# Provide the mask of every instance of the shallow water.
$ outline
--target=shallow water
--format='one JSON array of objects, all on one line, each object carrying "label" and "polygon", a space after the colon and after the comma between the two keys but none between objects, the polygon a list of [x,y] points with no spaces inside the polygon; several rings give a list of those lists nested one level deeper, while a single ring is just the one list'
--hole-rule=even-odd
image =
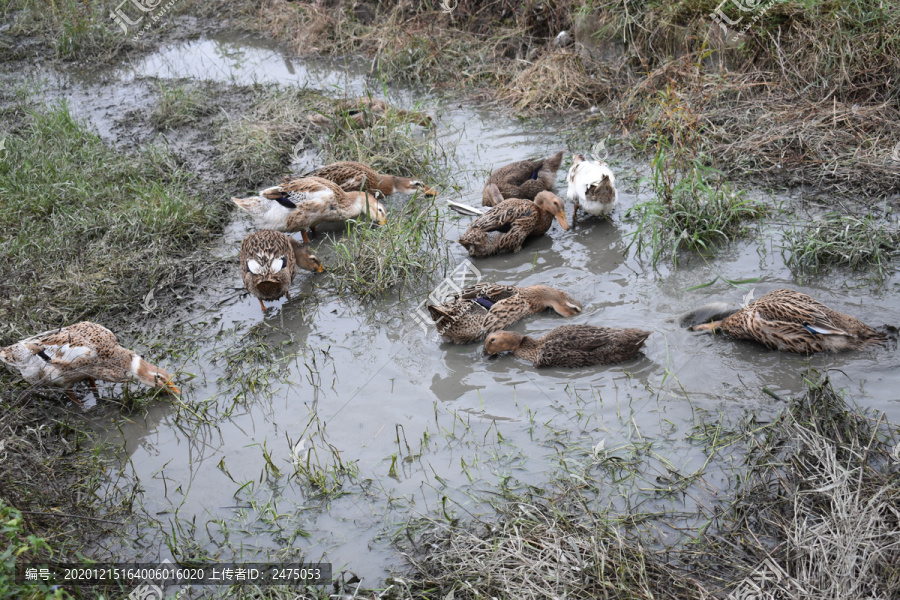
[{"label": "shallow water", "polygon": [[[390,535],[409,520],[447,510],[459,517],[485,512],[500,481],[544,486],[575,445],[589,450],[603,439],[610,453],[627,453],[636,444],[651,443],[654,464],[688,474],[707,462],[704,448],[687,440],[696,422],[720,412],[733,422],[750,412],[765,420],[785,405],[762,392],[764,386],[783,398],[801,391],[809,367],[829,373],[858,402],[900,422],[898,359],[893,348],[807,358],[767,351],[756,345],[689,333],[670,321],[674,315],[713,300],[739,301],[752,288],[756,297],[784,285],[802,289],[828,305],[875,325],[900,323],[896,280],[876,289],[842,271],[798,285],[783,263],[774,226],[723,249],[716,258],[652,270],[628,249],[626,210],[647,196],[637,185],[643,167],[613,154],[621,204],[611,220],[581,219],[576,230],[564,232],[555,224],[544,238],[530,242],[521,253],[474,261],[485,280],[514,285],[547,284],[563,289],[583,303],[584,313],[569,321],[548,312],[518,323],[513,329],[538,335],[567,322],[653,329],[642,356],[621,365],[537,371],[515,357],[484,358],[479,345],[457,346],[440,343],[433,330],[424,331],[410,314],[429,290],[367,306],[333,296],[309,273],[298,276],[291,299],[263,317],[255,300],[237,293],[241,280],[216,281],[171,324],[174,334],[197,342],[181,353],[182,371],[198,376],[184,383],[183,403],[210,420],[200,424],[183,409],[164,402],[152,406],[144,417],[110,431],[110,441],[123,445],[120,474],[111,478],[109,491],[139,482],[145,519],[135,520],[130,541],[110,540],[109,553],[155,560],[172,556],[164,540],[175,524],[195,522],[197,529],[183,534],[220,560],[295,547],[310,560],[322,559],[359,574],[369,586],[401,563],[390,547]],[[293,59],[273,44],[234,35],[177,44],[104,75],[132,88],[140,77],[183,77],[317,87],[339,96],[363,94],[370,83],[359,68]],[[565,146],[556,122],[525,121],[401,89],[375,87],[404,108],[419,100],[436,118],[443,143],[456,146],[461,192],[439,196],[477,205],[485,172],[513,160],[551,153]],[[303,437],[318,450],[311,462],[331,460],[332,450],[358,473],[344,480],[344,494],[324,502],[294,477],[291,449]],[[107,118],[122,98],[113,93],[100,110],[88,88],[97,82],[76,77],[58,92],[108,137],[114,131]],[[260,332],[265,345],[286,355],[278,364],[253,364],[239,354]],[[252,223],[240,217],[227,229],[221,255],[233,256]],[[449,215],[446,235],[456,266],[467,257],[455,240],[470,220]],[[646,510],[687,510],[711,500],[712,493],[650,504]],[[707,481],[721,490],[728,488],[728,465],[708,469]],[[717,277],[738,280],[760,277],[740,290],[723,283],[688,291]],[[126,102],[136,108],[150,105],[151,96],[132,91]],[[328,238],[319,238],[320,256],[328,255]],[[269,370],[265,384],[253,384],[260,370]],[[564,197],[564,170],[557,184]],[[267,468],[267,454],[280,473]]]}]

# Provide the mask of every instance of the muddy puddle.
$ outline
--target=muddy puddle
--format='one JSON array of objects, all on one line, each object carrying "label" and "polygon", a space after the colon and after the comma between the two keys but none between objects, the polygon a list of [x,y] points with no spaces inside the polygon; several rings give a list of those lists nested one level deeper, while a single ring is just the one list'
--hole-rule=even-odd
[{"label": "muddy puddle", "polygon": [[[642,356],[621,365],[537,371],[516,357],[484,358],[480,347],[440,344],[434,331],[422,329],[413,312],[431,286],[371,306],[338,296],[305,272],[294,283],[293,298],[263,316],[255,300],[241,293],[237,270],[226,280],[211,282],[202,297],[185,299],[183,316],[169,325],[173,338],[189,341],[168,360],[184,373],[182,405],[162,402],[110,429],[109,441],[121,449],[110,472],[109,495],[133,489],[137,515],[125,539],[109,540],[97,553],[149,560],[206,556],[215,560],[287,558],[328,561],[374,585],[401,562],[389,544],[410,520],[443,513],[463,518],[485,514],[499,487],[547,486],[552,474],[589,468],[591,449],[605,439],[605,452],[625,456],[641,448],[652,474],[692,473],[708,462],[704,447],[689,440],[697,424],[724,416],[733,422],[750,413],[765,421],[785,406],[762,389],[784,398],[800,391],[809,367],[826,372],[858,402],[900,421],[898,358],[893,348],[807,358],[767,351],[756,345],[691,334],[670,321],[674,315],[715,299],[738,302],[753,288],[755,297],[782,286],[799,287],[781,259],[778,226],[765,225],[758,234],[724,248],[715,259],[699,259],[654,271],[627,248],[633,225],[623,218],[627,209],[648,196],[639,183],[643,167],[613,154],[621,204],[611,220],[581,219],[577,229],[564,233],[558,226],[519,253],[474,261],[484,280],[517,285],[546,284],[564,289],[584,304],[584,313],[569,321],[548,312],[520,323],[513,329],[538,335],[566,322],[653,329]],[[436,118],[442,143],[456,150],[458,191],[438,197],[478,204],[485,172],[519,158],[551,153],[566,146],[556,123],[528,121],[368,81],[360,67],[294,60],[276,46],[240,35],[184,42],[101,75],[110,89],[133,90],[126,99],[113,92],[101,102],[89,90],[98,83],[72,75],[57,92],[106,136],[115,136],[109,120],[118,102],[138,110],[151,102],[133,83],[141,77],[196,78],[227,82],[309,86],[336,95],[356,95],[372,89],[406,108],[417,102]],[[900,323],[896,280],[877,289],[849,273],[838,272],[808,281],[800,288],[832,307],[876,325]],[[646,502],[644,512],[690,511],[715,502],[717,491],[727,490],[733,464],[708,465],[705,486],[684,497]],[[455,240],[470,219],[447,213],[446,237],[452,250],[451,269],[467,258]],[[219,253],[231,258],[252,224],[238,215],[227,231]],[[324,497],[293,465],[299,458],[334,492]],[[770,196],[759,190],[750,192],[790,206],[797,198]],[[739,290],[722,280],[761,279]],[[327,257],[329,240],[319,237],[320,256]],[[614,505],[627,501],[610,490]],[[713,286],[687,290],[718,278]],[[564,172],[557,185],[564,196]]]}]

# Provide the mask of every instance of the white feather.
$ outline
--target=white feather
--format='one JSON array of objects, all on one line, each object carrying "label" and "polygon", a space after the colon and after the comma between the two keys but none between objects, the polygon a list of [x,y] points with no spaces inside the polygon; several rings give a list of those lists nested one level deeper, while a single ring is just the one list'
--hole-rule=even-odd
[{"label": "white feather", "polygon": [[282,258],[278,258],[271,261],[270,273],[273,274],[278,273],[284,266],[286,261]]},{"label": "white feather", "polygon": [[[606,214],[611,212],[617,200],[617,192],[615,188],[615,176],[606,163],[595,161],[581,161],[570,169],[568,179],[569,183],[567,191],[567,196],[570,201],[576,202],[587,212],[594,215]],[[604,176],[608,178],[610,183],[613,187],[613,201],[607,204],[587,199],[586,194],[588,188],[603,181]]]},{"label": "white feather", "polygon": [[254,259],[248,259],[247,264],[248,270],[252,273],[259,276],[262,272],[262,267],[259,262]]},{"label": "white feather", "polygon": [[43,347],[44,354],[50,356],[51,360],[55,360],[61,363],[71,363],[82,358],[92,358],[97,356],[96,350],[81,346],[72,346],[66,344],[61,346],[51,345],[47,345]]}]

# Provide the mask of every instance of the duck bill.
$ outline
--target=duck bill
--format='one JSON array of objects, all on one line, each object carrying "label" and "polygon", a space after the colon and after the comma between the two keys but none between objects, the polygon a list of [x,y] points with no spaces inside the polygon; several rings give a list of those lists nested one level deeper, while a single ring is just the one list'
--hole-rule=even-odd
[{"label": "duck bill", "polygon": [[709,331],[713,332],[720,329],[721,321],[713,321],[715,322],[706,323],[695,325],[689,328],[692,331]]},{"label": "duck bill", "polygon": [[560,211],[560,212],[556,214],[556,218],[563,230],[568,230],[569,228],[564,211]]},{"label": "duck bill", "polygon": [[323,265],[321,265],[317,268],[316,273],[321,273],[325,271],[325,269]]},{"label": "duck bill", "polygon": [[181,391],[175,384],[170,381],[166,381],[165,385],[167,390],[171,393],[176,395],[180,395]]},{"label": "duck bill", "polygon": [[382,226],[386,225],[387,222],[386,219],[382,219],[380,220],[376,220],[375,223],[380,226]]},{"label": "duck bill", "polygon": [[424,195],[429,196],[436,196],[438,195],[438,191],[436,189],[428,187],[429,186],[424,186],[421,191]]}]

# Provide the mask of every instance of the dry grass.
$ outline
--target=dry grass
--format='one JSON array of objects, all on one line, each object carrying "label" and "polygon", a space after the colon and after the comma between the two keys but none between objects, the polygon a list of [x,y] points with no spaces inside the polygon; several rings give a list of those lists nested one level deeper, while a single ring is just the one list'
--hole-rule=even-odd
[{"label": "dry grass", "polygon": [[543,55],[532,65],[516,75],[514,79],[500,91],[499,98],[508,102],[522,112],[536,112],[550,110],[562,110],[570,108],[581,108],[607,101],[615,95],[613,90],[614,86],[610,76],[605,73],[603,65],[574,51],[564,49],[551,51]]}]

